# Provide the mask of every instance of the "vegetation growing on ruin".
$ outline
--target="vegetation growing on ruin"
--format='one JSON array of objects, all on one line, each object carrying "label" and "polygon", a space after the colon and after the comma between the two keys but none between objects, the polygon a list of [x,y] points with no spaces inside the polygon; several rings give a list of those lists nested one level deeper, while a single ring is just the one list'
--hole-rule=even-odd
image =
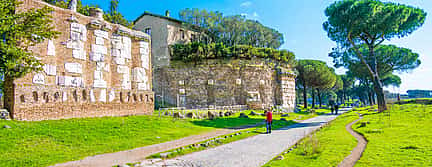
[{"label": "vegetation growing on ruin", "polygon": [[186,44],[176,44],[171,46],[171,50],[172,60],[179,60],[185,62],[197,62],[208,59],[245,59],[260,58],[269,60],[274,61],[282,65],[286,65],[290,66],[295,64],[295,56],[292,52],[285,50],[280,50],[269,48],[259,48],[247,45],[241,45],[229,46],[222,43],[214,43],[206,44],[198,42],[194,42]]},{"label": "vegetation growing on ruin", "polygon": [[[111,0],[110,2],[110,6],[108,11],[104,12],[104,16],[103,16],[106,21],[116,24],[118,24],[131,28],[133,27],[133,23],[127,20],[118,10],[118,8],[119,0]],[[90,16],[90,12],[91,8],[100,8],[99,5],[86,5],[82,4],[81,0],[77,0],[77,12],[84,15],[89,16]],[[62,8],[67,9],[69,4],[71,0],[43,0],[46,2],[51,4]]]}]

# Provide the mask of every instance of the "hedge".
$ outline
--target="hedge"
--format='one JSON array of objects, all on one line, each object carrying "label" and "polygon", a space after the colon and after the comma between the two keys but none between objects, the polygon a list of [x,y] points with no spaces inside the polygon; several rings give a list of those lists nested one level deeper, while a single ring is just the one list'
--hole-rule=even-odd
[{"label": "hedge", "polygon": [[295,56],[292,52],[285,50],[280,50],[269,48],[259,48],[246,45],[227,46],[222,43],[216,43],[206,44],[198,42],[193,42],[186,44],[176,44],[171,46],[171,59],[186,62],[198,62],[203,60],[212,59],[221,59],[228,58],[241,59],[245,59],[260,58],[273,60],[273,61],[292,66],[295,62]]}]

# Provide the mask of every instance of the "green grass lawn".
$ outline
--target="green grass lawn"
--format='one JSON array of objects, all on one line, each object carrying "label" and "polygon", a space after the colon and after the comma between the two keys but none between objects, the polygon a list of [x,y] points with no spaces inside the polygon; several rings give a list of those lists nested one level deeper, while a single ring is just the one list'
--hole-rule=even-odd
[{"label": "green grass lawn", "polygon": [[263,166],[269,167],[278,166],[291,166],[306,167],[314,166],[318,167],[327,166],[337,166],[350,152],[357,144],[356,140],[350,133],[345,130],[345,126],[349,123],[357,119],[358,119],[358,115],[353,112],[344,114],[333,121],[327,126],[299,142],[296,148],[292,148],[293,150],[287,153],[281,155],[285,158],[282,160],[273,160]]},{"label": "green grass lawn", "polygon": [[[389,111],[382,113],[365,115],[364,120],[353,126],[355,130],[363,134],[368,139],[368,145],[361,159],[357,162],[356,166],[360,167],[367,166],[432,166],[432,105],[408,104],[403,105],[397,105],[389,106]],[[366,126],[362,127],[361,122],[366,123]]]},{"label": "green grass lawn", "polygon": [[[31,122],[9,121],[0,120],[0,160],[0,166],[47,166],[69,161],[78,160],[83,158],[89,156],[126,150],[164,142],[182,138],[188,136],[208,132],[220,128],[229,128],[247,125],[255,125],[264,121],[264,116],[250,116],[250,118],[238,118],[239,113],[237,113],[230,117],[219,118],[214,120],[176,119],[170,117],[164,116],[159,117],[154,115],[148,116],[110,117],[44,121],[36,122]],[[305,119],[316,116],[312,114],[300,113],[292,113],[289,117],[301,119]],[[280,115],[274,115],[275,119],[280,120]],[[6,124],[12,129],[3,128]],[[248,115],[251,111],[245,111]]]},{"label": "green grass lawn", "polygon": [[[171,153],[166,158],[175,158],[175,157],[187,154],[194,152],[203,150],[232,142],[243,139],[260,134],[262,134],[266,132],[265,124],[264,124],[257,127],[241,130],[242,134],[231,137],[221,140],[217,143],[213,143],[210,147],[202,147],[196,148],[191,145],[180,148],[178,148],[163,152],[164,153]],[[281,117],[281,114],[273,114],[274,121],[272,125],[272,129],[279,129],[297,123],[293,120],[303,120],[311,118],[317,116],[317,114],[308,113],[304,112],[298,113],[289,113],[287,117],[283,117]],[[236,127],[229,121],[234,118],[222,118],[215,120],[205,120],[193,121],[195,123],[207,126],[218,127],[218,128],[225,127],[225,125],[232,125],[232,127]],[[264,123],[265,116],[257,115],[253,116],[249,115],[252,111],[244,111],[234,115],[234,117],[239,117],[240,113],[244,113],[250,117],[248,118],[235,118],[243,121],[250,120],[256,120],[258,124],[260,122]],[[158,153],[147,157],[150,158],[161,158],[160,153]],[[324,109],[320,109],[321,114],[328,113],[331,111]],[[213,138],[214,139],[221,138],[225,138],[225,136],[231,136],[229,135],[223,135]],[[253,111],[258,114],[263,114],[264,111]],[[205,143],[213,139],[208,139],[210,140],[203,141],[195,144]],[[279,120],[282,118],[286,118],[286,121]],[[238,131],[234,133],[239,133]],[[243,133],[248,132],[250,133]]]},{"label": "green grass lawn", "polygon": [[[202,124],[198,124],[193,120],[188,119],[184,120],[174,119],[169,117],[141,116],[131,116],[129,117],[115,117],[93,118],[62,120],[34,122],[4,121],[0,121],[0,156],[0,166],[46,166],[68,161],[77,160],[88,156],[131,149],[148,145],[160,143],[177,139],[192,135],[215,130],[215,127],[225,127],[255,124],[262,121],[257,119],[223,118],[229,120],[230,125],[218,125],[224,123],[224,121],[215,120],[217,126],[207,126]],[[11,129],[1,128],[5,125],[11,126]]]}]

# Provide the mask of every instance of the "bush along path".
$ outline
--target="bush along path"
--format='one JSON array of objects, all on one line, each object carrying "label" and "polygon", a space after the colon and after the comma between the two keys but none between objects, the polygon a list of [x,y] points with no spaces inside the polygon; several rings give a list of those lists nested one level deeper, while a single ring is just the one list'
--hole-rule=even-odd
[{"label": "bush along path", "polygon": [[341,167],[353,167],[357,161],[361,158],[361,156],[365,149],[367,144],[367,140],[364,137],[364,136],[356,132],[352,129],[352,126],[358,122],[363,119],[362,115],[357,113],[359,115],[359,119],[356,120],[347,125],[346,124],[346,129],[350,134],[356,138],[357,142],[358,142],[356,147],[353,150],[350,155],[345,158],[338,166]]},{"label": "bush along path", "polygon": [[220,167],[233,166],[257,167],[263,165],[274,157],[290,147],[310,133],[337,117],[336,115],[321,115],[284,128],[278,130],[274,130],[272,134],[262,134],[247,138],[243,140],[240,140],[213,148],[179,157],[173,160],[160,161],[155,163],[144,162],[140,164],[134,164],[137,166],[186,166]]}]

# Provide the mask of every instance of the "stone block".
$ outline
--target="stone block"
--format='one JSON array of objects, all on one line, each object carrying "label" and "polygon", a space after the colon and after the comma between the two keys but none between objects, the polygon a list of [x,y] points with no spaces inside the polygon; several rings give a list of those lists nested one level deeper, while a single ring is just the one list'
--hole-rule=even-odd
[{"label": "stone block", "polygon": [[109,33],[106,31],[99,30],[95,30],[94,33],[95,36],[98,37],[104,38],[107,39],[109,38]]},{"label": "stone block", "polygon": [[83,70],[82,72],[82,65],[79,63],[65,63],[65,69],[67,72],[74,73],[82,74]]},{"label": "stone block", "polygon": [[101,45],[92,44],[92,52],[95,53],[106,55],[108,52],[107,53],[107,48],[105,46]]},{"label": "stone block", "polygon": [[44,72],[48,75],[55,76],[57,72],[57,69],[55,65],[52,65],[46,64],[43,66]]},{"label": "stone block", "polygon": [[119,65],[118,67],[117,65],[117,72],[121,74],[129,74],[130,72],[130,70],[128,66],[123,66]]},{"label": "stone block", "polygon": [[107,100],[106,89],[104,89],[100,90],[100,91],[99,95],[100,93],[99,100],[101,102],[106,102]]},{"label": "stone block", "polygon": [[39,73],[37,74],[35,74],[32,81],[33,81],[34,84],[40,84],[44,85],[45,83],[45,76],[43,74]]},{"label": "stone block", "polygon": [[47,53],[48,56],[55,56],[56,54],[55,46],[54,44],[54,40],[48,40]]}]

